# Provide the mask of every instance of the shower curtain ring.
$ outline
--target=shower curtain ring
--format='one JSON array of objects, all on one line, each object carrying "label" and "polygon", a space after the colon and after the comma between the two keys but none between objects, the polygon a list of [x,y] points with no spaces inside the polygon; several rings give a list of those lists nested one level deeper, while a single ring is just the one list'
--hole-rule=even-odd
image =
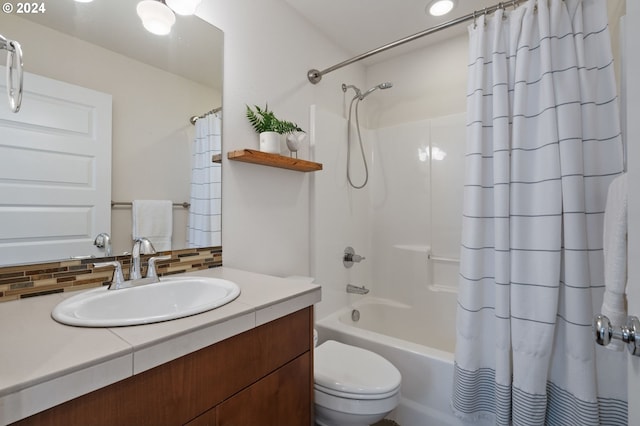
[{"label": "shower curtain ring", "polygon": [[473,13],[473,17],[474,29],[478,28],[477,27],[477,11],[474,10]]},{"label": "shower curtain ring", "polygon": [[500,2],[498,5],[498,10],[501,10],[502,12],[502,19],[503,21],[507,19],[506,12],[506,8],[503,2]]}]

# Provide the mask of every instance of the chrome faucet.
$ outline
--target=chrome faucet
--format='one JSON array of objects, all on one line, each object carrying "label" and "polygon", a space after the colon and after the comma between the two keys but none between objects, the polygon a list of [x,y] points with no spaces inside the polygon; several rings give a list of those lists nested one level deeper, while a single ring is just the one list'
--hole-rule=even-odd
[{"label": "chrome faucet", "polygon": [[105,256],[109,258],[112,254],[110,237],[108,233],[101,233],[96,236],[96,237],[93,244],[97,247],[100,248],[104,248],[105,250]]},{"label": "chrome faucet", "polygon": [[360,287],[351,284],[347,284],[347,285],[346,289],[347,293],[364,295],[365,294],[369,293],[370,289],[366,289],[364,285]]},{"label": "chrome faucet", "polygon": [[157,274],[156,267],[157,261],[167,260],[172,259],[170,255],[151,257],[148,262],[147,274],[145,278],[141,277],[140,254],[155,254],[156,252],[152,244],[147,238],[142,237],[134,240],[129,280],[124,280],[121,263],[119,261],[101,262],[93,264],[94,268],[114,267],[114,273],[112,281],[108,288],[110,290],[115,290],[153,283],[159,282],[159,278]]},{"label": "chrome faucet", "polygon": [[[117,290],[137,286],[155,283],[159,282],[160,280],[157,274],[156,267],[157,261],[167,260],[171,259],[171,255],[164,255],[166,256],[151,257],[148,262],[147,274],[145,278],[132,278],[125,281],[120,261],[100,262],[93,264],[94,268],[114,267],[113,279],[108,288],[110,290]],[[141,244],[145,244],[142,241]]]},{"label": "chrome faucet", "polygon": [[146,237],[135,238],[132,253],[132,261],[130,269],[130,274],[129,279],[134,280],[142,278],[140,262],[140,254],[155,254],[156,251],[152,244]]}]

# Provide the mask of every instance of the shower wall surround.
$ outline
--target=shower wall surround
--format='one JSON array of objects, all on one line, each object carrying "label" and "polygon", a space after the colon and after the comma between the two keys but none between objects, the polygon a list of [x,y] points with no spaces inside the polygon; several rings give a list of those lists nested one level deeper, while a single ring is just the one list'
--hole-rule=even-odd
[{"label": "shower wall surround", "polygon": [[[373,155],[376,160],[373,173],[372,198],[373,225],[372,254],[378,261],[373,263],[373,274],[379,297],[387,297],[413,305],[424,296],[423,290],[429,287],[433,289],[453,291],[457,290],[459,252],[461,228],[465,138],[466,133],[465,112],[395,125],[377,129]],[[402,281],[405,285],[397,286],[392,283]]]},{"label": "shower wall surround", "polygon": [[[367,187],[359,190],[350,188],[346,182],[346,118],[314,106],[311,113],[313,124],[312,140],[315,161],[323,162],[324,171],[312,177],[312,239],[313,243],[312,274],[323,287],[323,301],[317,306],[316,315],[321,318],[347,305],[354,298],[344,292],[345,284],[366,285],[379,297],[386,297],[411,305],[434,297],[430,289],[452,292],[456,290],[461,224],[465,136],[465,113],[420,120],[372,130],[362,128],[366,155],[371,159],[371,178]],[[352,246],[368,260],[347,269],[337,261],[346,246]],[[362,165],[352,157],[353,176],[359,180],[364,172]],[[429,261],[429,253],[448,261]],[[455,320],[455,305],[451,305],[451,321]]]},{"label": "shower wall surround", "polygon": [[[99,259],[91,258],[89,259],[73,259],[51,262],[0,267],[0,302],[15,300],[22,298],[70,291],[81,290],[108,284],[112,280],[113,269],[94,269],[92,264]],[[157,266],[158,275],[162,276],[206,269],[222,266],[222,246],[212,247],[187,249],[161,252],[154,256],[170,254],[172,260],[159,262]],[[131,260],[130,256],[122,255],[99,260],[116,260],[122,262],[125,279],[128,278],[129,268]],[[143,274],[145,273],[148,260],[152,255],[142,255]]]}]

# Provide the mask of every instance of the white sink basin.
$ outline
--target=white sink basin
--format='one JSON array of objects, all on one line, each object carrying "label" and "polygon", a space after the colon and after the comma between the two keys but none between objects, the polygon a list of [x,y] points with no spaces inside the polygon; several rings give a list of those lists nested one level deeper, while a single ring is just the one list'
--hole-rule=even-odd
[{"label": "white sink basin", "polygon": [[82,293],[64,300],[53,309],[52,316],[58,322],[69,325],[91,327],[108,327],[138,325],[166,321],[196,314],[211,310],[230,302],[239,296],[240,288],[231,281],[215,278],[191,276],[192,277],[175,277],[164,279],[157,283],[116,290],[109,290],[104,287]]}]

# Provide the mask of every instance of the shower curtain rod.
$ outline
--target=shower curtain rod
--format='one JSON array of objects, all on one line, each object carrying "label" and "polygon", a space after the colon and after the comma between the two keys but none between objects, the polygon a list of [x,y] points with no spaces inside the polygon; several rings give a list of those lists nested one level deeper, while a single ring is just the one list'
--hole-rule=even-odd
[{"label": "shower curtain rod", "polygon": [[222,110],[222,107],[218,107],[198,116],[191,116],[189,120],[192,125],[195,125],[196,121],[201,118],[203,118],[210,114],[212,114],[218,112]]},{"label": "shower curtain rod", "polygon": [[321,71],[314,69],[308,70],[307,77],[312,84],[316,84],[321,81],[322,76],[343,67],[367,58],[371,56],[412,41],[437,32],[450,27],[470,20],[474,20],[479,16],[492,13],[499,9],[503,9],[510,6],[514,7],[525,0],[509,0],[498,4],[469,14],[443,23],[377,48],[344,61]]}]

